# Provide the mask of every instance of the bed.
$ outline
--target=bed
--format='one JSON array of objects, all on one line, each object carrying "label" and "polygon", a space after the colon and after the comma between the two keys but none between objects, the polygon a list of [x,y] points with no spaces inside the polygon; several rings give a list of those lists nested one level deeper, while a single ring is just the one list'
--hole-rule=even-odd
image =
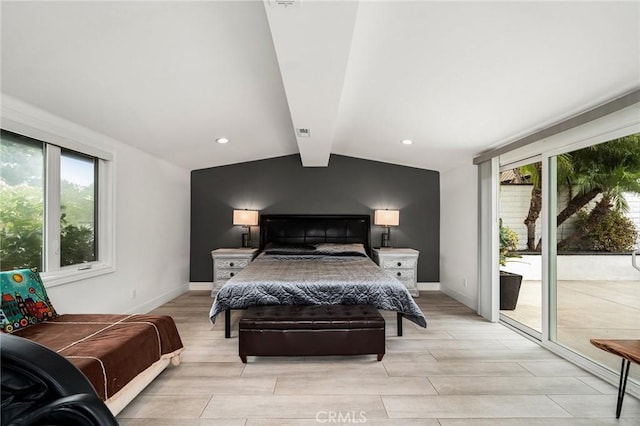
[{"label": "bed", "polygon": [[85,375],[97,393],[114,415],[124,408],[136,395],[170,364],[178,365],[183,345],[174,321],[170,316],[138,314],[58,314],[50,300],[39,273],[33,268],[0,272],[1,303],[0,308],[0,330],[37,343],[66,358]]},{"label": "bed", "polygon": [[103,314],[65,314],[53,319],[18,330],[13,334],[40,344],[62,355],[77,367],[89,380],[100,397],[114,415],[118,414],[132,399],[171,363],[178,365],[183,346],[173,319],[168,316],[135,314],[131,315]]},{"label": "bed", "polygon": [[387,274],[370,259],[370,217],[365,215],[264,215],[260,219],[260,254],[244,269],[233,277],[218,291],[210,312],[211,323],[215,323],[217,316],[225,312],[225,336],[230,337],[230,310],[265,305],[371,305],[382,310],[397,311],[399,321],[399,334],[401,334],[400,321],[404,317],[422,327],[426,327],[426,319],[404,285],[395,278]]}]

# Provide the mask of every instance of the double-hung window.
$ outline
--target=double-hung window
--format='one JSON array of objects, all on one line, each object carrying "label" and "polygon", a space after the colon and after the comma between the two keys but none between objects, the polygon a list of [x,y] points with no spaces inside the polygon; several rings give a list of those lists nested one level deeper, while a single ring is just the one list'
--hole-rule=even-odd
[{"label": "double-hung window", "polygon": [[40,271],[46,284],[58,284],[82,278],[112,268],[110,228],[109,205],[108,191],[110,184],[108,177],[109,161],[103,158],[11,132],[2,129],[0,144],[0,269],[4,271],[20,268],[36,268]]}]

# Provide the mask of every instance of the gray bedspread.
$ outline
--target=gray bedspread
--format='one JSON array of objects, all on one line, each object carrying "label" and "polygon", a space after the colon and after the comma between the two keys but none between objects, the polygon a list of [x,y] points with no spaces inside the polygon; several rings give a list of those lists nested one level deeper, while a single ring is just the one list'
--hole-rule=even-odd
[{"label": "gray bedspread", "polygon": [[218,292],[210,312],[210,318],[213,324],[218,314],[228,309],[242,309],[257,305],[292,305],[353,304],[373,305],[379,309],[401,312],[406,318],[420,326],[426,327],[426,318],[405,287],[400,281],[386,273],[368,257],[344,256],[287,256],[262,254],[235,276],[230,279]]}]

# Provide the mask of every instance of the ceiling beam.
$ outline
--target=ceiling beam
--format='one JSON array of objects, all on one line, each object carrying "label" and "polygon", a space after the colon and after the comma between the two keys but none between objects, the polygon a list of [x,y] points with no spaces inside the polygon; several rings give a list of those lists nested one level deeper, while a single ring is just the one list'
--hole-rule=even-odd
[{"label": "ceiling beam", "polygon": [[[306,167],[327,167],[330,156],[343,87],[357,14],[358,1],[333,2],[305,1],[296,0],[293,5],[283,6],[272,0],[263,0],[289,108],[302,163]],[[309,136],[301,136],[297,129],[309,129]]]}]

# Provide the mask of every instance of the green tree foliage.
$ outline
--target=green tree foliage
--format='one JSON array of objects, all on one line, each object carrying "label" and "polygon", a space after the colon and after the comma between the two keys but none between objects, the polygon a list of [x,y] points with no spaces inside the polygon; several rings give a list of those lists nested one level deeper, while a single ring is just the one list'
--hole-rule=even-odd
[{"label": "green tree foliage", "polygon": [[568,154],[572,167],[563,179],[559,180],[559,184],[565,186],[570,192],[571,198],[564,209],[559,213],[557,221],[559,225],[585,206],[600,194],[607,196],[613,203],[613,207],[618,211],[625,211],[629,208],[622,194],[626,192],[640,193],[640,134],[634,134],[572,152]]},{"label": "green tree foliage", "polygon": [[61,266],[72,265],[95,260],[94,217],[94,185],[81,186],[64,180],[61,183],[61,191],[64,203],[61,207]]},{"label": "green tree foliage", "polygon": [[92,227],[94,222],[94,185],[81,186],[64,180],[61,183],[61,193],[64,194],[61,207],[62,213],[62,218],[63,223],[67,223]]},{"label": "green tree foliage", "polygon": [[[542,162],[531,163],[514,170],[520,177],[522,183],[531,183],[532,187],[529,210],[523,223],[524,223],[527,229],[527,250],[534,251],[541,251],[541,240],[536,244],[535,240],[536,222],[539,217],[542,207]],[[562,182],[566,182],[567,176],[573,171],[573,165],[567,154],[562,154],[556,157],[557,161],[557,167],[558,181]]]},{"label": "green tree foliage", "polygon": [[19,268],[42,267],[43,221],[44,216],[43,209],[43,193],[38,188],[26,185],[10,186],[0,180],[0,270],[9,270]]},{"label": "green tree foliage", "polygon": [[43,187],[43,144],[21,136],[2,130],[2,141],[0,144],[0,172],[1,180],[8,185],[13,186],[24,184],[39,187]]},{"label": "green tree foliage", "polygon": [[[0,181],[0,270],[37,267],[42,270],[43,225],[44,219],[42,190],[36,187],[25,185],[12,186]],[[93,200],[86,196],[94,191],[92,187],[81,187],[65,182],[73,189],[61,216],[61,266],[71,265],[95,260],[95,245],[93,221]]]},{"label": "green tree foliage", "polygon": [[526,165],[520,168],[520,174],[529,176],[532,184],[532,189],[531,193],[529,210],[527,216],[523,222],[527,229],[527,250],[536,250],[535,241],[535,233],[536,223],[542,208],[542,189],[541,185],[542,177],[542,162],[537,162],[532,164]]},{"label": "green tree foliage", "polygon": [[[42,262],[44,226],[44,177],[43,148],[42,143],[2,130],[0,148],[0,270],[36,267],[43,270]],[[61,266],[71,265],[95,260],[94,215],[94,185],[80,186],[62,179],[61,189],[64,196],[62,202],[60,246],[61,252]]]},{"label": "green tree foliage", "polygon": [[499,262],[501,266],[505,266],[509,258],[520,258],[521,256],[517,253],[516,253],[518,241],[519,239],[517,233],[507,226],[504,226],[501,218],[499,221],[499,235],[500,239],[499,258]]},{"label": "green tree foliage", "polygon": [[574,232],[563,240],[558,242],[558,249],[567,250],[585,238],[598,227],[601,222],[607,217],[609,211],[624,212],[628,210],[628,206],[623,194],[627,192],[640,193],[640,134],[634,134],[572,152],[569,155],[572,166],[563,183],[559,180],[559,184],[564,183],[570,194],[570,199],[565,208],[557,215],[557,222],[558,226],[601,195],[601,199],[595,205],[582,227],[576,227]]},{"label": "green tree foliage", "polygon": [[[634,134],[565,154],[557,156],[557,175],[558,189],[569,193],[569,200],[557,217],[557,227],[586,207],[599,196],[599,200],[591,210],[587,220],[582,221],[582,226],[576,227],[574,232],[558,243],[559,250],[573,250],[582,246],[592,232],[598,232],[600,222],[609,217],[609,211],[623,212],[629,209],[623,193],[640,193],[640,134]],[[518,174],[524,176],[522,181],[532,183],[532,191],[529,210],[524,222],[527,227],[527,249],[540,251],[541,243],[534,244],[535,224],[542,206],[541,193],[541,163],[534,163],[518,169]]]},{"label": "green tree foliage", "polygon": [[61,220],[61,266],[67,266],[95,260],[94,240],[93,235],[93,229],[89,226],[84,225],[78,226],[66,223],[65,216],[63,213]]}]

